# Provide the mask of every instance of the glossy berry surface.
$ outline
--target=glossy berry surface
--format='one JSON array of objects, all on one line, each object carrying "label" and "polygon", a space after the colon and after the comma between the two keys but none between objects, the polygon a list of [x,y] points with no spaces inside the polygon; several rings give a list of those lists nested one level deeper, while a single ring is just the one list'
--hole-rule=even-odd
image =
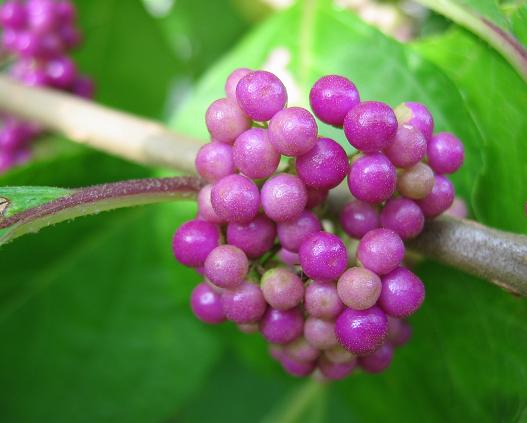
[{"label": "glossy berry surface", "polygon": [[374,204],[382,202],[388,199],[395,191],[397,176],[395,167],[385,155],[379,153],[375,153],[358,158],[352,163],[348,177],[348,186],[352,195],[356,198],[363,201]]},{"label": "glossy berry surface", "polygon": [[266,178],[272,175],[276,170],[280,161],[280,154],[269,141],[268,130],[261,128],[251,128],[239,135],[235,141],[233,147],[233,158],[235,166],[240,172],[249,177],[255,179]]},{"label": "glossy berry surface", "polygon": [[260,329],[263,336],[270,342],[278,344],[286,344],[296,339],[302,335],[304,323],[304,319],[301,309],[295,308],[284,311],[271,308],[268,308],[260,323]]},{"label": "glossy berry surface", "polygon": [[263,210],[267,216],[276,222],[285,222],[300,216],[307,203],[307,191],[303,182],[296,176],[286,173],[282,173],[272,177],[265,182],[261,191],[261,199]]},{"label": "glossy berry surface", "polygon": [[429,166],[438,174],[449,174],[458,170],[464,162],[464,147],[460,140],[451,133],[442,132],[433,136],[428,145],[427,153]]},{"label": "glossy berry surface", "polygon": [[428,108],[423,104],[415,102],[405,102],[396,108],[395,111],[400,124],[408,124],[415,127],[420,130],[425,137],[427,141],[431,140],[434,129],[434,119]]},{"label": "glossy berry surface", "polygon": [[379,303],[383,310],[391,316],[400,318],[407,317],[412,314],[420,307],[424,300],[425,294],[425,289],[421,280],[413,273],[406,268],[400,267],[382,277],[382,291],[379,299]]},{"label": "glossy berry surface", "polygon": [[315,120],[309,111],[300,107],[290,107],[276,113],[269,122],[269,139],[271,143],[280,154],[293,157],[301,156],[309,151],[315,146],[317,139],[318,128]]},{"label": "glossy berry surface", "polygon": [[300,263],[304,272],[308,276],[312,279],[321,282],[327,282],[337,280],[346,268],[348,261],[348,255],[347,250],[343,242],[336,235],[321,231],[312,235],[304,241],[300,247],[299,253]]},{"label": "glossy berry surface", "polygon": [[206,283],[202,282],[193,289],[191,296],[191,307],[194,314],[197,318],[206,323],[215,324],[223,322],[225,320],[225,316],[221,300],[221,295],[217,292],[209,285]]},{"label": "glossy berry surface", "polygon": [[369,232],[360,240],[357,250],[357,258],[364,267],[380,275],[386,274],[390,272],[400,265],[404,256],[405,250],[404,244],[400,237],[393,231],[388,229],[380,228]]},{"label": "glossy berry surface", "polygon": [[229,223],[227,227],[227,243],[234,245],[244,251],[249,258],[255,258],[259,257],[272,248],[276,235],[276,226],[270,219],[263,215],[259,215],[252,220],[246,223]]},{"label": "glossy berry surface", "polygon": [[359,239],[372,229],[377,229],[380,225],[380,221],[379,214],[375,206],[359,200],[353,200],[345,206],[340,215],[340,222],[344,230],[350,237]]},{"label": "glossy berry surface", "polygon": [[220,237],[220,233],[217,225],[201,220],[192,220],[180,226],[174,235],[172,243],[173,252],[177,260],[186,266],[195,267],[199,267],[203,266],[206,259],[210,252],[219,245]]},{"label": "glossy berry surface", "polygon": [[417,202],[426,217],[431,218],[438,216],[449,208],[452,204],[454,200],[454,188],[451,182],[445,177],[441,175],[436,175],[434,179],[434,184],[431,192],[425,197]]},{"label": "glossy berry surface", "polygon": [[207,128],[212,138],[218,141],[232,144],[237,137],[250,128],[250,120],[238,106],[238,104],[233,99],[223,98],[212,103],[207,110],[205,119]]},{"label": "glossy berry surface", "polygon": [[420,234],[424,226],[425,218],[421,209],[415,201],[401,197],[388,200],[380,215],[381,224],[383,228],[390,229],[397,233],[403,240],[415,237]]}]

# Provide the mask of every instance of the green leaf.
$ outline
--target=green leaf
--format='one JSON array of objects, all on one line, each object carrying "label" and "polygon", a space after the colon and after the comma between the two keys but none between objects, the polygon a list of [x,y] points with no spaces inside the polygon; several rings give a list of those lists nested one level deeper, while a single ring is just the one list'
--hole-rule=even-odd
[{"label": "green leaf", "polygon": [[48,187],[0,187],[0,211],[0,223],[2,217],[6,218],[22,212],[28,209],[33,208],[45,203],[67,195],[71,193],[71,190],[62,188]]},{"label": "green leaf", "polygon": [[[385,36],[376,30],[367,26],[352,14],[336,9],[326,2],[309,0],[304,4],[273,17],[255,31],[206,74],[198,86],[194,95],[173,118],[172,125],[177,130],[199,138],[206,138],[208,134],[202,117],[211,102],[225,95],[223,91],[224,81],[232,70],[239,67],[261,68],[268,65],[270,57],[276,57],[278,64],[270,68],[284,80],[290,95],[290,105],[307,106],[310,86],[320,77],[326,74],[343,74],[355,82],[363,99],[374,99],[387,102],[394,107],[404,101],[419,101],[428,105],[435,116],[437,130],[454,132],[464,140],[467,149],[466,162],[462,170],[453,177],[460,195],[468,199],[481,166],[480,150],[481,146],[480,137],[471,117],[467,112],[462,96],[452,82],[434,65],[407,47]],[[341,131],[319,122],[320,134],[334,138],[350,151],[350,146]]]},{"label": "green leaf", "polygon": [[416,44],[416,48],[444,69],[465,96],[467,106],[480,131],[481,137],[481,150],[484,154],[485,165],[481,177],[477,182],[474,198],[474,206],[478,219],[485,223],[502,229],[519,232],[527,232],[527,220],[524,213],[524,207],[527,196],[527,166],[525,160],[525,134],[527,130],[525,115],[527,108],[527,86],[498,54],[475,37],[461,30],[452,30],[440,37],[435,37]]}]

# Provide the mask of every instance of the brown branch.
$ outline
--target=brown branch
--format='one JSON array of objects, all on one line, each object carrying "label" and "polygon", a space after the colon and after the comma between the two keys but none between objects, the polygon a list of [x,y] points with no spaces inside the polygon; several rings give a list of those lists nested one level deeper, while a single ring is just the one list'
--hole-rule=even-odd
[{"label": "brown branch", "polygon": [[[121,112],[50,90],[29,88],[16,83],[4,76],[0,76],[0,109],[39,123],[50,129],[63,133],[74,141],[86,144],[98,149],[145,164],[163,164],[173,169],[194,173],[194,158],[200,143],[174,133],[158,123]],[[494,230],[470,221],[461,221],[448,218],[441,218],[428,223],[423,234],[410,244],[411,248],[433,259],[486,279],[514,293],[527,296],[527,237]],[[335,190],[332,200],[334,208],[338,208],[349,199],[349,194],[343,190]]]}]

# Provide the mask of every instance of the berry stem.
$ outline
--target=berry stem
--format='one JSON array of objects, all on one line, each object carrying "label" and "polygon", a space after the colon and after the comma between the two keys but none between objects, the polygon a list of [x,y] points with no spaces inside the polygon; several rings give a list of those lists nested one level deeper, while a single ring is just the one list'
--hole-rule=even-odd
[{"label": "berry stem", "polygon": [[[175,134],[159,123],[108,108],[56,91],[26,87],[5,76],[0,76],[0,109],[37,123],[65,135],[70,139],[127,159],[149,165],[164,165],[176,170],[195,173],[194,159],[202,141],[194,141],[182,135]],[[413,248],[433,259],[488,280],[516,294],[527,296],[527,236],[513,234],[489,228],[471,221],[440,218],[427,223],[423,234],[410,244]],[[77,206],[87,203],[80,194],[73,198],[63,198],[0,221],[0,244],[23,234],[63,220],[96,212],[89,207],[83,209]],[[115,195],[104,210],[120,207],[172,200],[183,191],[187,196],[194,195],[203,182],[196,178],[170,178],[165,180],[173,182],[172,189],[152,195],[152,181],[163,181],[156,179],[136,181],[134,186],[143,194],[150,193],[147,201],[140,196],[126,201],[117,200],[120,196]],[[333,195],[329,211],[336,214],[349,199],[349,193],[336,189]],[[131,182],[117,182],[122,189]],[[76,213],[63,213],[64,209],[74,209]],[[40,214],[45,210],[49,219],[43,219]],[[87,189],[94,194],[97,190],[93,187]],[[102,187],[108,187],[116,184],[107,184]]]}]

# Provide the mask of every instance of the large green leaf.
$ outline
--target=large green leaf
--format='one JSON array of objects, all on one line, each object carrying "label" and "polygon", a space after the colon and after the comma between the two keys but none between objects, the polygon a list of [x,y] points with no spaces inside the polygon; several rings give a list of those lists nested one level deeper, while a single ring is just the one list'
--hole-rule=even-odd
[{"label": "large green leaf", "polygon": [[524,114],[527,109],[527,86],[507,63],[494,51],[469,33],[458,29],[454,29],[440,37],[435,37],[417,44],[417,49],[441,66],[457,85],[465,98],[467,107],[480,130],[485,161],[485,167],[477,185],[474,204],[477,217],[485,223],[507,230],[523,232],[527,231],[527,220],[524,213],[524,207],[527,196],[527,163],[525,159],[525,135],[527,131],[527,121]]}]

